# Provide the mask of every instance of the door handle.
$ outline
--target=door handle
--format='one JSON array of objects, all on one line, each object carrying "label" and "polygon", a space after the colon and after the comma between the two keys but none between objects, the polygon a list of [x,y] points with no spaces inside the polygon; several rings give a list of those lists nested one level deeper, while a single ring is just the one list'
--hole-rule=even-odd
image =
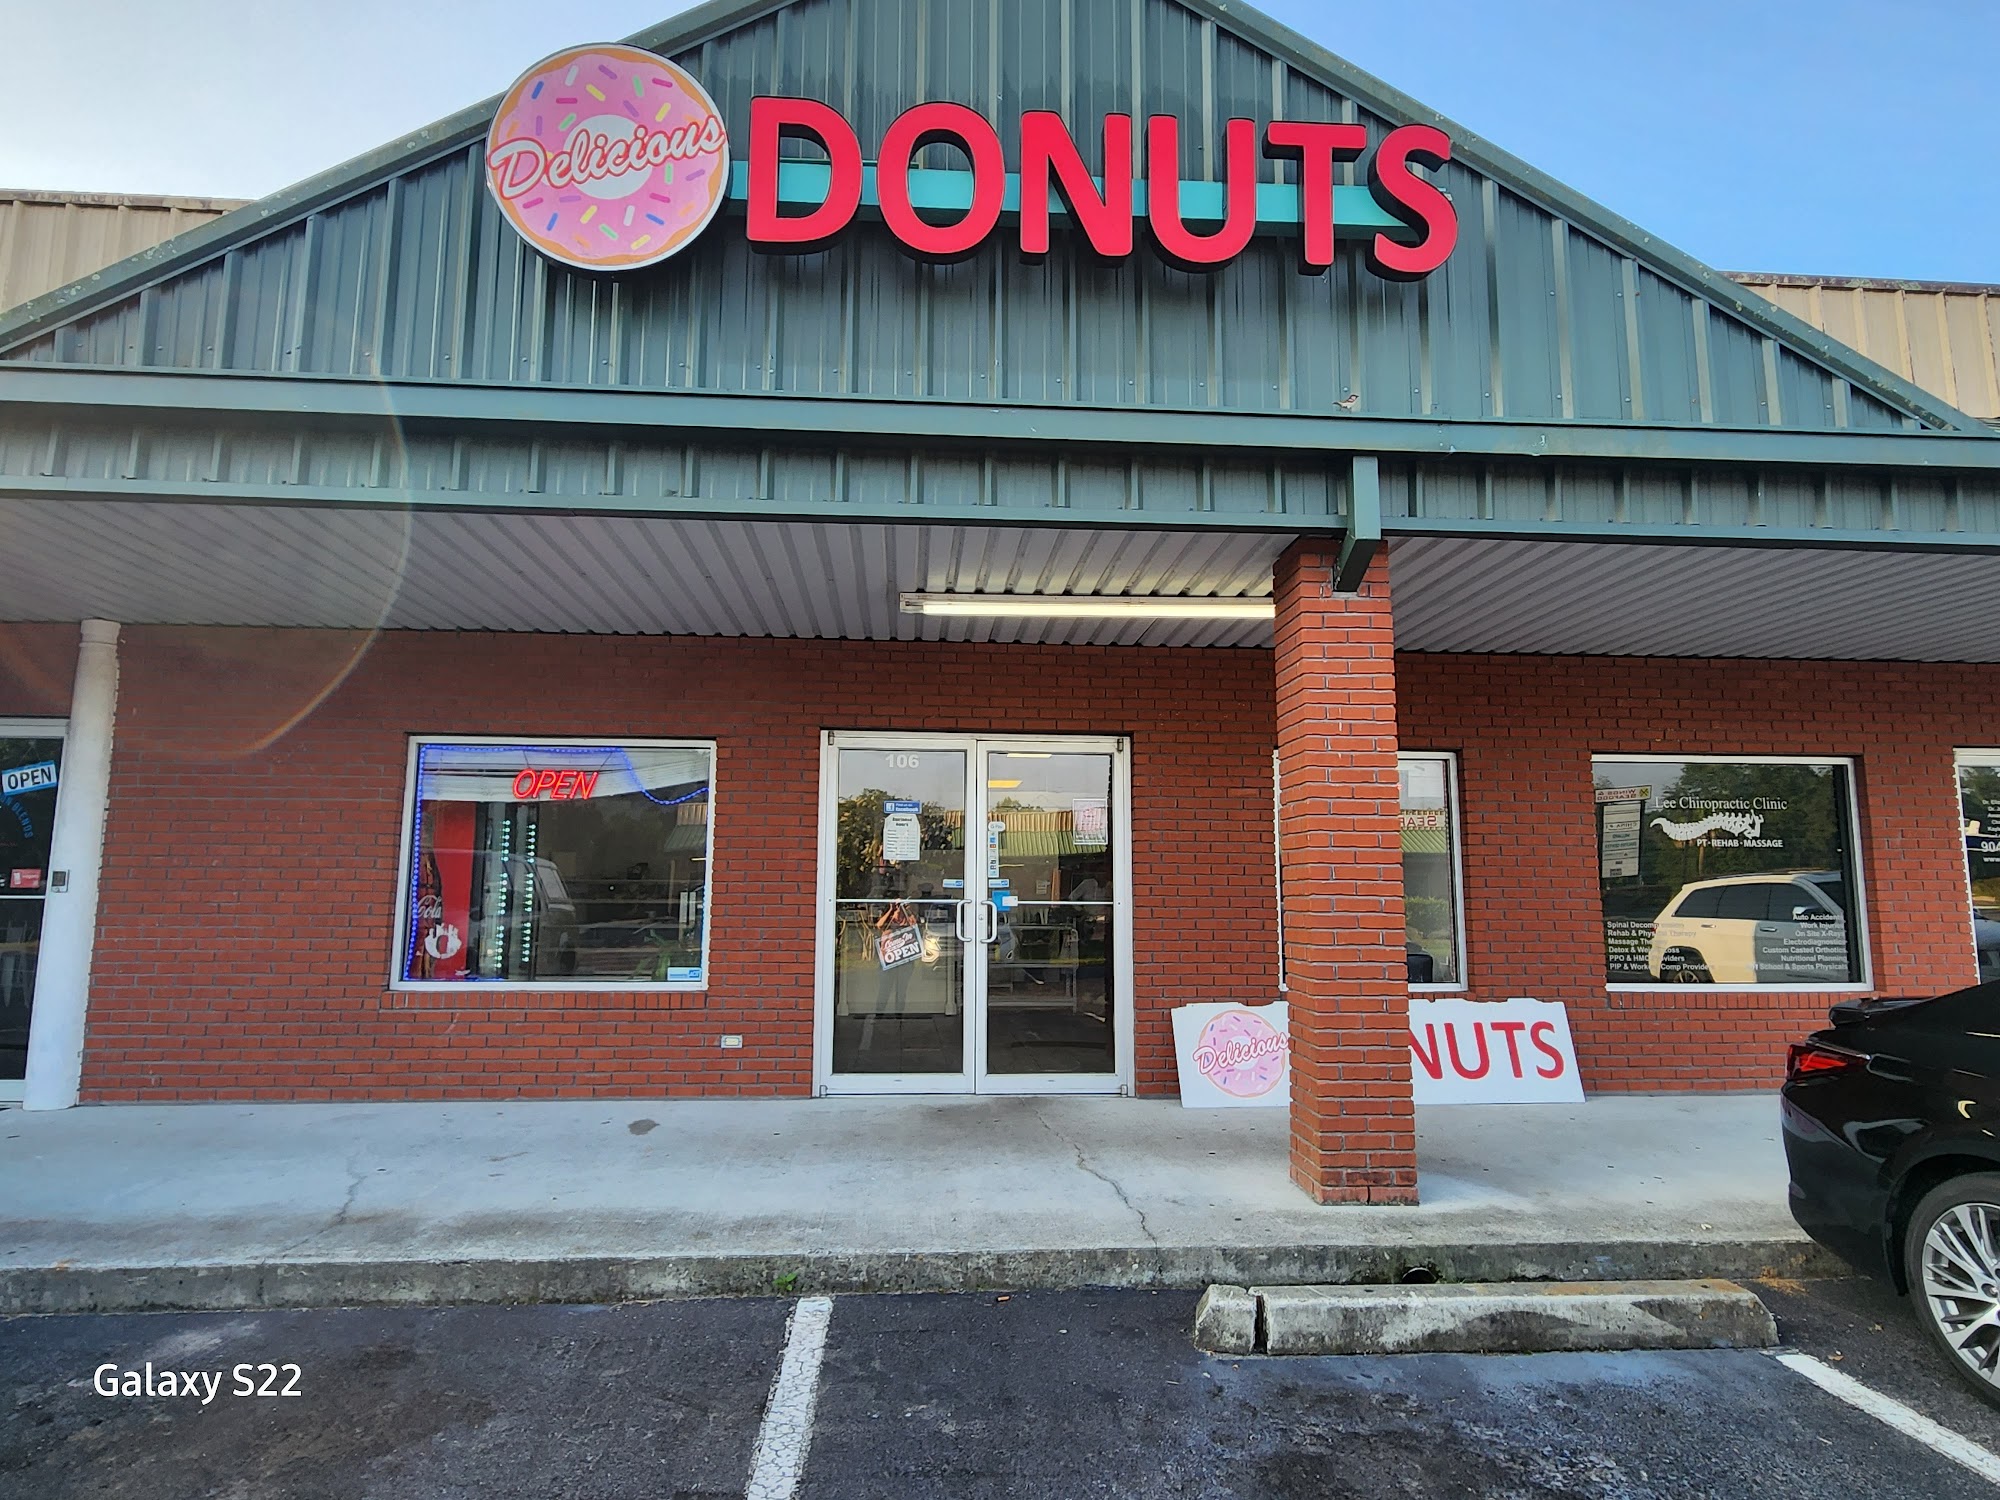
[{"label": "door handle", "polygon": [[954,916],[956,940],[963,946],[969,945],[971,940],[969,935],[968,920],[972,903],[968,901],[961,901],[955,904]]},{"label": "door handle", "polygon": [[982,942],[988,944],[997,943],[999,923],[999,908],[990,901],[981,902],[982,922]]}]

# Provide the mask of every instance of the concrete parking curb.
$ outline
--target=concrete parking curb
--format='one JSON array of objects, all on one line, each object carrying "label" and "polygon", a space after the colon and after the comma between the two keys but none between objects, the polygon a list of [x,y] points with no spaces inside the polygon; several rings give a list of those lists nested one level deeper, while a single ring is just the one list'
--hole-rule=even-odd
[{"label": "concrete parking curb", "polygon": [[1410,1245],[1400,1247],[1298,1246],[816,1252],[763,1255],[477,1259],[400,1258],[107,1265],[65,1264],[0,1269],[0,1314],[252,1309],[285,1307],[618,1302],[697,1296],[1088,1288],[1200,1289],[1218,1283],[1236,1286],[1392,1284],[1418,1266],[1447,1282],[1561,1282],[1706,1277],[1805,1277],[1840,1274],[1839,1263],[1807,1241],[1788,1240]]},{"label": "concrete parking curb", "polygon": [[1774,1317],[1757,1297],[1729,1280],[1706,1280],[1521,1284],[1211,1287],[1197,1308],[1196,1346],[1217,1354],[1360,1355],[1431,1353],[1515,1353],[1772,1347],[1778,1341]]}]

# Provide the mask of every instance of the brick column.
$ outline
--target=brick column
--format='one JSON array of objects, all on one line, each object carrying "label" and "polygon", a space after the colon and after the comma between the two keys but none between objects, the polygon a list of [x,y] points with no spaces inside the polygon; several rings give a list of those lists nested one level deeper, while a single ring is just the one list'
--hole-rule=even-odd
[{"label": "brick column", "polygon": [[1319,543],[1294,544],[1276,566],[1275,681],[1280,788],[1279,834],[1284,903],[1284,945],[1293,1048],[1291,1167],[1292,1177],[1319,1202],[1415,1203],[1417,1183],[1408,1047],[1394,657],[1386,549],[1377,555],[1358,594],[1341,596],[1332,588],[1336,555]]}]

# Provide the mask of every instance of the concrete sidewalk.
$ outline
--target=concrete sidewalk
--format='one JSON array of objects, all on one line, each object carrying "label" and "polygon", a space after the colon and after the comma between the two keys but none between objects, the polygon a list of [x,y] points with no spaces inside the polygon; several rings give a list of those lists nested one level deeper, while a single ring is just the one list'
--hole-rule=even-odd
[{"label": "concrete sidewalk", "polygon": [[1316,1207],[1288,1181],[1285,1111],[1186,1111],[1168,1101],[1010,1098],[111,1107],[42,1114],[0,1112],[0,1311],[451,1301],[596,1300],[719,1292],[1394,1280],[1409,1266],[1433,1266],[1444,1278],[1485,1280],[1795,1274],[1824,1264],[1788,1218],[1775,1100],[1769,1096],[1604,1097],[1580,1106],[1420,1109],[1420,1208]]}]

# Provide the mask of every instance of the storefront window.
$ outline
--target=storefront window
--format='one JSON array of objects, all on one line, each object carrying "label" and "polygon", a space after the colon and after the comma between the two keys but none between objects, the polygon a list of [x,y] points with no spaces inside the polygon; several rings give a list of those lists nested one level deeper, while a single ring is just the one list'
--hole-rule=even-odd
[{"label": "storefront window", "polygon": [[1983,982],[2000,980],[2000,751],[1960,753],[1958,769],[1962,824],[1972,909],[1973,935],[1979,978]]},{"label": "storefront window", "polygon": [[1861,912],[1854,856],[1851,767],[1836,761],[1597,758],[1594,771],[1607,981],[1616,984],[1814,985],[1864,983]]},{"label": "storefront window", "polygon": [[1399,756],[1398,769],[1408,980],[1413,985],[1463,986],[1464,982],[1458,875],[1455,760],[1446,754],[1408,753]]},{"label": "storefront window", "polygon": [[[1464,940],[1461,909],[1455,757],[1447,753],[1409,752],[1397,757],[1406,932],[1405,953],[1408,984],[1418,987],[1464,988]],[[1280,991],[1287,989],[1284,954],[1285,902],[1282,859],[1277,868]],[[1273,758],[1274,834],[1281,838],[1282,793],[1275,754]]]},{"label": "storefront window", "polygon": [[687,743],[514,743],[428,741],[415,746],[410,846],[398,978],[403,983],[517,983],[619,987],[698,986],[705,981],[713,746]]}]

